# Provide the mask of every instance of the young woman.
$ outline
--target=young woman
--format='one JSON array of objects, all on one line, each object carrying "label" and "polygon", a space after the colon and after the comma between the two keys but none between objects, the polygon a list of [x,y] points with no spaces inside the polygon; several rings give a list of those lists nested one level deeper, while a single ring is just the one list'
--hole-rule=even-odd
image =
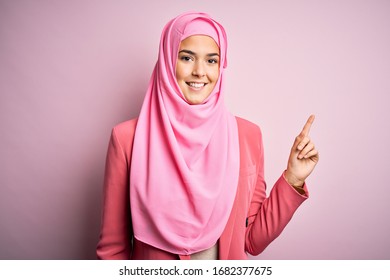
[{"label": "young woman", "polygon": [[139,118],[119,124],[113,129],[107,155],[104,185],[104,201],[101,233],[97,249],[99,259],[247,259],[247,253],[254,255],[261,253],[283,230],[299,206],[308,196],[305,180],[313,170],[319,158],[318,153],[308,135],[314,116],[310,116],[302,131],[293,143],[286,170],[282,173],[267,198],[264,177],[263,147],[261,131],[257,125],[229,113],[223,102],[224,70],[227,66],[227,38],[223,27],[204,13],[185,13],[171,20],[164,28],[161,39],[158,60],[152,75]]}]

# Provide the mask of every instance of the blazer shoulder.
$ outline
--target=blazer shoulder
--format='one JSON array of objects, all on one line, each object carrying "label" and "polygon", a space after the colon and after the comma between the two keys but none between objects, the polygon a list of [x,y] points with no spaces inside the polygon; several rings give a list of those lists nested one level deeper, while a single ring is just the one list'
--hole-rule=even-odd
[{"label": "blazer shoulder", "polygon": [[131,153],[137,122],[138,119],[131,119],[118,124],[113,127],[111,135],[112,141],[119,143],[127,157],[129,157]]},{"label": "blazer shoulder", "polygon": [[262,135],[260,127],[256,124],[250,121],[240,117],[236,116],[235,117],[236,119],[239,132],[239,134],[244,136],[245,135],[252,136],[253,138],[254,134],[261,136],[260,137],[261,139]]},{"label": "blazer shoulder", "polygon": [[134,136],[136,126],[137,122],[138,119],[131,119],[118,124],[113,127],[113,133],[117,138],[119,142],[123,142],[120,140],[126,139],[128,142],[128,140],[133,138]]}]

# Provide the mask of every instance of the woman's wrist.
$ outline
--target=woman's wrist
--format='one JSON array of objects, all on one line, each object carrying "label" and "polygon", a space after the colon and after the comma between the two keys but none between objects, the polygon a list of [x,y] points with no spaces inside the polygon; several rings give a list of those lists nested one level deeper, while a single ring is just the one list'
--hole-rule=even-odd
[{"label": "woman's wrist", "polygon": [[303,189],[304,183],[305,182],[294,181],[290,179],[289,181],[290,175],[285,174],[288,172],[284,171],[283,174],[283,176],[287,183],[292,187],[301,195],[306,195],[306,192],[304,188]]},{"label": "woman's wrist", "polygon": [[285,170],[283,174],[284,177],[288,184],[295,188],[303,189],[304,181],[302,181],[298,179],[287,170]]}]

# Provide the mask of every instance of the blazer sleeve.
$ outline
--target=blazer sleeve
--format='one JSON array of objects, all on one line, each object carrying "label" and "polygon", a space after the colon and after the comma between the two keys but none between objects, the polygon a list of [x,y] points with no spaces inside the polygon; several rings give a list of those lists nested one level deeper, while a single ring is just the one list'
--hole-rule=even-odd
[{"label": "blazer sleeve", "polygon": [[289,222],[297,209],[308,197],[308,192],[305,184],[304,187],[306,195],[299,194],[293,187],[288,184],[283,175],[277,180],[268,197],[266,197],[266,184],[264,178],[264,152],[261,133],[259,128],[259,138],[260,148],[257,152],[258,156],[258,165],[256,185],[249,207],[247,219],[247,224],[245,246],[246,251],[252,255],[259,255],[274,239],[278,237]]},{"label": "blazer sleeve", "polygon": [[107,153],[106,160],[103,191],[103,203],[101,229],[99,240],[96,251],[98,259],[130,259],[132,248],[132,231],[130,210],[128,160],[126,156],[125,149],[120,143],[118,139],[115,127],[112,131]]}]

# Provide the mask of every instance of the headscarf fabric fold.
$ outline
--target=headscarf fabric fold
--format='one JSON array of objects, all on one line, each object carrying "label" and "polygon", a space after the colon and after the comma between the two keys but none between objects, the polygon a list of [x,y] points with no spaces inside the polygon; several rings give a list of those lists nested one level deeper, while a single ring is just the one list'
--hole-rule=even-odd
[{"label": "headscarf fabric fold", "polygon": [[[235,118],[225,107],[223,97],[223,76],[227,63],[226,57],[227,41],[226,34],[222,26],[206,14],[189,12],[172,19],[164,28],[160,42],[158,60],[152,74],[136,127],[132,153],[130,176],[130,200],[134,237],[145,243],[168,252],[184,255],[189,255],[212,247],[218,240],[224,229],[230,214],[236,193],[239,169],[239,149],[237,124]],[[188,104],[176,80],[175,72],[180,42],[191,35],[206,35],[214,39],[220,50],[220,67],[218,81],[208,98],[201,104],[194,105]]]}]

